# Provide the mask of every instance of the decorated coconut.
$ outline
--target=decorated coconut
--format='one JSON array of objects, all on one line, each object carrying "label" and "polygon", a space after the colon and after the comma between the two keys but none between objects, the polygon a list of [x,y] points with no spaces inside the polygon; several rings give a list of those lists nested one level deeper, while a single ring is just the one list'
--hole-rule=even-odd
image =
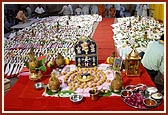
[{"label": "decorated coconut", "polygon": [[29,61],[24,61],[26,66],[29,70],[29,79],[32,80],[37,80],[41,79],[42,75],[42,71],[46,71],[45,62],[45,58],[41,59],[43,60],[39,60],[37,59],[39,58],[35,57],[34,52],[34,48],[31,48],[29,54],[28,52],[29,57]]},{"label": "decorated coconut", "polygon": [[52,71],[51,76],[49,80],[49,84],[48,82],[49,86],[49,89],[53,92],[57,92],[60,88],[60,83],[61,85],[60,81],[57,76],[59,75],[55,72],[53,72]]},{"label": "decorated coconut", "polygon": [[60,68],[64,67],[65,64],[65,60],[63,56],[59,53],[58,54],[56,59],[56,63],[57,67],[61,67]]}]

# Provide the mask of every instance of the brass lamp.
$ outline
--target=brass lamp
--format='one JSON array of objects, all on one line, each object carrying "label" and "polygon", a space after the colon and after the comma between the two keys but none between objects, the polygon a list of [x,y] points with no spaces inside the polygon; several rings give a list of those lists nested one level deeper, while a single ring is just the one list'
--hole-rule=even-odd
[{"label": "brass lamp", "polygon": [[138,53],[136,49],[134,48],[127,56],[126,54],[125,67],[126,75],[129,76],[140,76],[140,70],[141,58]]}]

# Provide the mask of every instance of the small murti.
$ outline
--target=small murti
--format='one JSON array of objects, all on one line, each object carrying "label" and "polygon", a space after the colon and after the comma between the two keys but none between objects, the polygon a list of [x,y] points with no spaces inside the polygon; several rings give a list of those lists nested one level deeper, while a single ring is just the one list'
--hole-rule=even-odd
[{"label": "small murti", "polygon": [[140,76],[140,71],[141,73],[140,69],[141,59],[138,53],[135,48],[127,55],[126,56],[125,65],[126,75],[129,76]]},{"label": "small murti", "polygon": [[98,65],[97,51],[97,47],[95,42],[89,38],[84,36],[82,36],[75,46],[75,54],[76,54],[75,58],[75,62],[77,67],[94,67]]}]

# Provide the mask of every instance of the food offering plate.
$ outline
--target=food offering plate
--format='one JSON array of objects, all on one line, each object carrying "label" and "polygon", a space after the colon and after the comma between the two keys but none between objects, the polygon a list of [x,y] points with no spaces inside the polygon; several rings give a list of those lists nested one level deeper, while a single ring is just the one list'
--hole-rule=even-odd
[{"label": "food offering plate", "polygon": [[93,78],[94,77],[89,74],[91,73],[85,73],[87,74],[83,74],[79,76],[77,76],[77,80],[82,82],[86,82],[92,80]]},{"label": "food offering plate", "polygon": [[[105,73],[101,70],[96,67],[92,68],[77,68],[74,70],[69,72],[64,76],[64,80],[63,80],[65,84],[67,84],[69,86],[69,90],[71,90],[76,91],[78,88],[83,89],[91,88],[95,88],[99,86],[99,87],[107,81],[107,77]],[[109,79],[108,81],[110,81]]]},{"label": "food offering plate", "polygon": [[[125,87],[126,88],[122,90],[121,93],[121,97],[124,102],[128,105],[134,108],[141,109],[150,109],[158,106],[162,103],[163,97],[160,93],[156,92],[153,93],[147,96],[146,96],[147,94],[145,93],[149,93],[147,91],[149,88],[152,89],[144,84],[139,84],[137,85],[129,85]],[[158,97],[157,96],[161,97],[159,98],[159,102],[158,99]],[[152,88],[154,88],[153,86]]]}]

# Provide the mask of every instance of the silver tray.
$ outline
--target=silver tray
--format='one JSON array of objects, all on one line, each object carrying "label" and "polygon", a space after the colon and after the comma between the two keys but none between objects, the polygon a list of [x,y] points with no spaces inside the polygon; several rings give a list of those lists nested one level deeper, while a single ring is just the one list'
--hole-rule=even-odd
[{"label": "silver tray", "polygon": [[[133,91],[133,95],[132,96],[136,93],[139,93],[136,95],[142,96],[142,100],[139,102],[142,104],[134,104],[138,102],[136,98],[135,100],[133,97],[134,101],[134,103],[132,99],[132,98],[128,97],[122,97],[121,95],[122,100],[128,105],[134,108],[139,109],[143,109],[141,110],[145,109],[143,110],[148,109],[154,108],[160,105],[161,105],[163,98],[162,100],[158,102],[159,101],[155,101],[157,102],[156,106],[150,106],[150,107],[145,105],[143,102],[143,99],[149,98],[151,97],[146,97],[145,92],[145,90],[141,91],[143,90],[135,90],[137,91]],[[130,102],[128,98],[130,98],[131,101]],[[132,100],[133,103],[132,104],[130,103]]]},{"label": "silver tray", "polygon": [[45,86],[45,84],[41,82],[38,82],[34,84],[34,88],[37,89],[43,89]]}]

